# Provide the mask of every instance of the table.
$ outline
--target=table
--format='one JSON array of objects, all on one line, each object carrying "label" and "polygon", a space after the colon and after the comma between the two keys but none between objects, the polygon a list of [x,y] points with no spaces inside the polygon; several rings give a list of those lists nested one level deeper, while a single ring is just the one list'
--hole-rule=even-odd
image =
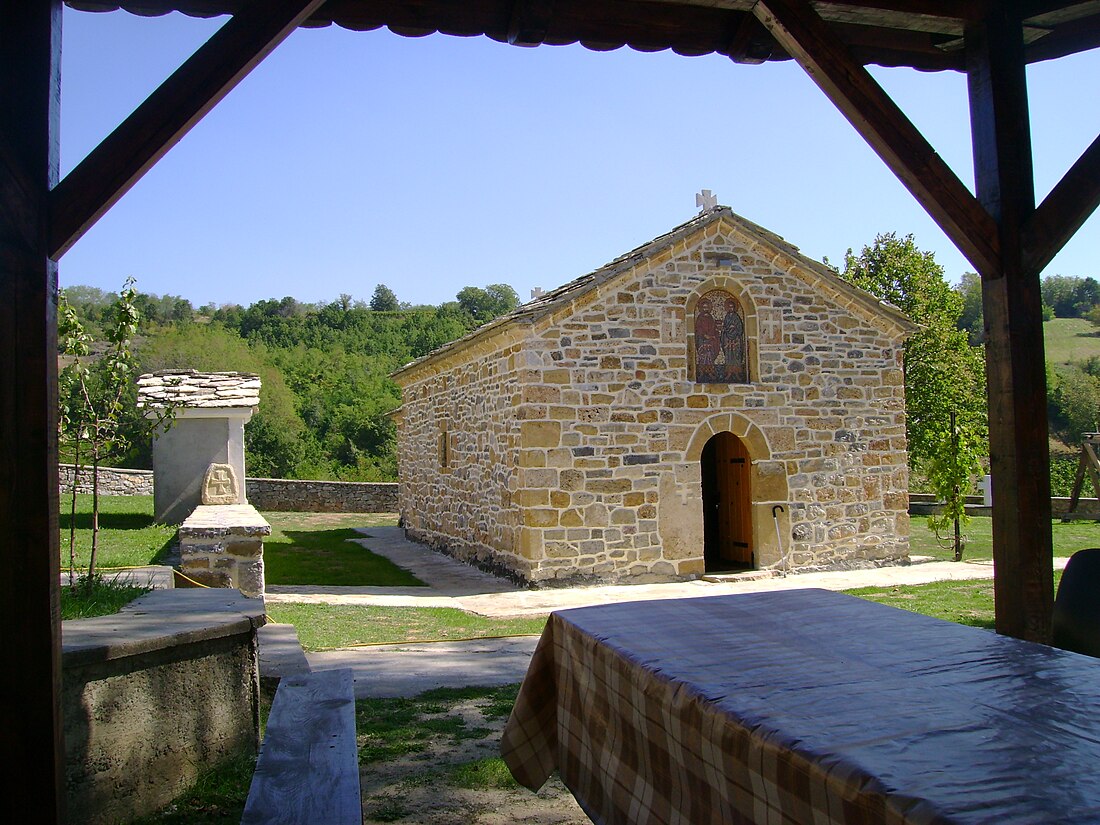
[{"label": "table", "polygon": [[541,638],[502,739],[501,753],[516,779],[534,791],[556,770],[595,823],[1015,823],[1100,822],[1100,660],[1013,639],[827,591],[805,590],[609,605],[554,612]]}]

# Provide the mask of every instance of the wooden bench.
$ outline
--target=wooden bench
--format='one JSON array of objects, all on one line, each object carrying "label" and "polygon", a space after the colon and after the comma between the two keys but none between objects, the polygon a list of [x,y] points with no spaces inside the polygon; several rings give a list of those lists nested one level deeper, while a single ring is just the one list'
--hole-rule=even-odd
[{"label": "wooden bench", "polygon": [[264,823],[325,823],[331,825],[362,822],[358,758],[356,742],[352,670],[343,669],[286,676],[281,680],[273,702],[241,824]]}]

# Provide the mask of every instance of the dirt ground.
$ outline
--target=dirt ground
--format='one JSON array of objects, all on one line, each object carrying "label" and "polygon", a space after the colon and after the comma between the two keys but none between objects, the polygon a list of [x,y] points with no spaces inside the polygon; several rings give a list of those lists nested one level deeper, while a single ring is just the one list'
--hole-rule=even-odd
[{"label": "dirt ground", "polygon": [[[467,721],[467,729],[475,734],[458,742],[443,736],[424,751],[394,759],[362,765],[360,775],[365,823],[394,822],[422,825],[505,825],[509,823],[537,823],[541,825],[591,825],[574,798],[555,775],[537,794],[515,784],[500,772],[500,763],[486,765],[486,774],[473,783],[456,777],[456,771],[468,776],[471,763],[482,765],[481,760],[499,757],[499,742],[505,719],[486,717],[474,701],[451,704],[447,714],[459,714]],[[479,787],[463,787],[474,783]]]}]

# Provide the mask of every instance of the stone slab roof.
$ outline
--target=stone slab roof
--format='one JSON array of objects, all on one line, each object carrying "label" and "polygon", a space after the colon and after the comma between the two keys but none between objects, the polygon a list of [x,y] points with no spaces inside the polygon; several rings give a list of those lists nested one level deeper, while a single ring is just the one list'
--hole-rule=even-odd
[{"label": "stone slab roof", "polygon": [[194,370],[165,370],[138,376],[138,407],[163,407],[171,403],[188,408],[253,408],[258,406],[261,381],[259,376],[251,373],[233,372],[198,372]]},{"label": "stone slab roof", "polygon": [[869,312],[880,316],[892,323],[900,334],[907,335],[918,328],[900,309],[847,282],[828,266],[800,253],[799,249],[780,236],[736,214],[727,206],[720,205],[703,212],[689,221],[654,239],[616,258],[593,272],[583,275],[524,304],[511,313],[502,316],[396,370],[390,377],[398,378],[440,358],[463,349],[518,324],[528,324],[567,305],[593,289],[657,255],[716,222],[723,222],[752,239],[791,259],[797,267],[809,272],[841,294],[847,295]]}]

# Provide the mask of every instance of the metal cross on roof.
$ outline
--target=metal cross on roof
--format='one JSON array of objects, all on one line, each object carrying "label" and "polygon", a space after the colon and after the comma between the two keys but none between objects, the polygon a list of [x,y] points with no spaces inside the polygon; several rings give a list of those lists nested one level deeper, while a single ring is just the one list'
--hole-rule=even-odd
[{"label": "metal cross on roof", "polygon": [[704,188],[701,192],[696,194],[696,205],[702,207],[702,211],[707,211],[717,206],[717,197],[712,194],[711,190]]}]

